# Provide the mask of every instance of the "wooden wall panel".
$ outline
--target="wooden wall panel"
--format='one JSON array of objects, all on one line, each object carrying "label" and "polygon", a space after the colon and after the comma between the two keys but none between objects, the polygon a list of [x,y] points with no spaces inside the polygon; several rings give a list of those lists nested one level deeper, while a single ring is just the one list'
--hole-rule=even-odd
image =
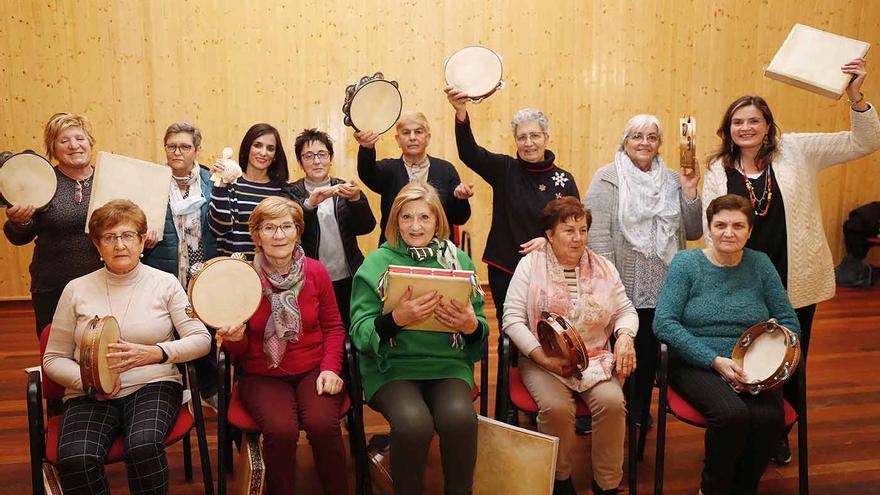
[{"label": "wooden wall panel", "polygon": [[[255,122],[269,122],[280,129],[291,160],[293,177],[301,176],[292,154],[293,137],[306,126],[326,129],[336,141],[335,176],[354,178],[357,147],[340,113],[345,85],[377,70],[400,83],[405,106],[422,110],[432,122],[431,153],[456,163],[464,180],[477,184],[477,196],[471,201],[476,217],[465,227],[473,233],[475,257],[481,256],[488,227],[491,190],[457,160],[453,134],[453,113],[442,92],[444,58],[463,45],[484,44],[504,55],[506,88],[470,110],[478,142],[494,151],[514,153],[508,120],[517,109],[528,106],[544,109],[551,118],[551,144],[560,165],[574,173],[584,193],[595,170],[612,159],[625,121],[636,112],[656,113],[668,130],[683,113],[697,116],[700,155],[704,156],[719,143],[713,132],[726,105],[741,94],[754,93],[767,97],[783,131],[842,130],[848,127],[847,105],[763,78],[762,71],[794,22],[801,22],[880,45],[880,4],[867,0],[694,1],[666,0],[636,4],[612,1],[563,0],[550,3],[499,0],[430,2],[394,0],[255,2],[145,0],[36,2],[13,0],[0,3],[0,16],[7,20],[0,35],[0,149],[41,149],[43,122],[56,111],[82,112],[92,118],[99,149],[156,161],[163,159],[161,140],[166,125],[178,120],[194,121],[205,135],[200,160],[210,163],[226,145],[236,148],[245,130]],[[840,225],[849,209],[879,197],[880,154],[821,174],[823,223],[837,259],[843,252]],[[31,247],[13,247],[4,239],[0,243],[0,298],[26,298]],[[880,103],[880,65],[873,62],[864,93]],[[398,155],[391,133],[378,142],[379,157]],[[674,142],[660,148],[663,156],[677,166]],[[361,240],[365,250],[375,246],[377,231]],[[378,197],[367,194],[378,212]]]}]

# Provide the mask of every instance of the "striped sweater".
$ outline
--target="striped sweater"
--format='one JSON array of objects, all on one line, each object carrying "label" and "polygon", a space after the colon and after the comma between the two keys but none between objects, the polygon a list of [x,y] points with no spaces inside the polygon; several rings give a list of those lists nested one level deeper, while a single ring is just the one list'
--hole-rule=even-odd
[{"label": "striped sweater", "polygon": [[249,231],[249,218],[254,209],[263,199],[273,196],[281,196],[281,183],[258,183],[249,181],[241,176],[236,182],[226,187],[213,187],[209,212],[209,227],[217,235],[217,254],[223,256],[229,256],[234,253],[243,253],[252,262],[255,254],[254,244]]}]

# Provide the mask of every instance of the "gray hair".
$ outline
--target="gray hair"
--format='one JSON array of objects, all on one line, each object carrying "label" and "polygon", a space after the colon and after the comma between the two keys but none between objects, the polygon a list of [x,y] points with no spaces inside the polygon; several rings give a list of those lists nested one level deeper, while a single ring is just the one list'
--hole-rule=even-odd
[{"label": "gray hair", "polygon": [[659,119],[655,115],[649,114],[639,114],[632,117],[626,124],[623,131],[619,148],[619,151],[623,151],[625,142],[628,136],[635,131],[644,131],[652,126],[656,127],[660,139],[658,145],[663,143],[663,131]]},{"label": "gray hair", "polygon": [[515,113],[511,121],[512,131],[515,137],[518,126],[524,123],[532,121],[537,122],[545,134],[549,135],[549,122],[544,112],[536,109],[528,108],[523,108]]},{"label": "gray hair", "polygon": [[185,122],[177,122],[170,125],[167,129],[162,143],[166,142],[171,135],[179,133],[188,133],[192,135],[194,147],[197,149],[200,148],[200,144],[202,138],[200,130],[192,124]]}]

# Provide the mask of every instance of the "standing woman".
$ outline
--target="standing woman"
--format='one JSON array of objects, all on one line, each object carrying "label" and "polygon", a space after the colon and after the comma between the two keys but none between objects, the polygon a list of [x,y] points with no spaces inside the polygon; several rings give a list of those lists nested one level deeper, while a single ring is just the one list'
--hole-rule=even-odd
[{"label": "standing woman", "polygon": [[68,113],[57,113],[50,118],[44,129],[44,140],[48,158],[57,162],[55,173],[58,185],[55,195],[44,209],[36,211],[34,205],[13,205],[7,211],[4,233],[11,243],[19,246],[35,241],[32,261],[30,267],[32,302],[35,314],[37,336],[51,322],[64,287],[70,281],[98,269],[102,266],[98,252],[85,233],[85,227],[94,169],[91,164],[94,139],[90,123],[85,116]]},{"label": "standing woman", "polygon": [[[181,122],[170,125],[165,132],[164,142],[167,164],[172,170],[168,208],[166,212],[163,238],[151,249],[145,249],[143,260],[145,264],[174,275],[186,291],[191,276],[190,267],[215,257],[217,253],[216,238],[208,226],[208,211],[212,188],[209,171],[198,164],[197,159],[202,138],[200,130],[192,124]],[[194,362],[204,402],[216,409],[217,370],[215,352],[210,352]]]},{"label": "standing woman", "polygon": [[[825,168],[861,157],[880,149],[880,120],[875,108],[867,103],[861,91],[867,72],[865,59],[855,59],[841,67],[842,72],[855,76],[846,90],[851,106],[851,130],[833,133],[789,133],[781,135],[766,100],[758,96],[743,96],[731,103],[724,115],[717,133],[722,140],[722,146],[711,159],[703,190],[703,203],[707,204],[717,197],[730,193],[749,198],[756,215],[754,229],[745,247],[766,253],[777,271],[796,311],[802,332],[802,367],[805,365],[816,304],[834,297],[835,285],[832,256],[822,228],[822,219],[819,202],[818,173]],[[772,459],[779,464],[787,464],[791,458],[787,437],[783,437]],[[785,384],[785,398],[793,404],[798,399],[797,378],[793,377]]]},{"label": "standing woman", "polygon": [[652,328],[657,299],[671,261],[676,252],[686,247],[686,240],[697,240],[702,236],[701,203],[697,189],[699,174],[697,167],[688,175],[680,175],[667,167],[659,153],[663,135],[659,120],[655,115],[640,114],[633,117],[626,124],[621,141],[613,162],[599,169],[594,176],[584,201],[586,208],[591,211],[593,220],[588,243],[591,249],[611,261],[618,270],[628,296],[637,310],[640,324],[634,341],[639,366],[635,370],[636,392],[631,405],[633,416],[645,426],[650,420],[650,404],[656,365],[658,343]]},{"label": "standing woman", "polygon": [[295,140],[295,151],[296,157],[306,176],[285,187],[285,192],[302,205],[304,210],[310,210],[313,214],[308,217],[302,234],[301,243],[307,257],[320,260],[330,275],[345,327],[349,328],[350,318],[349,312],[352,278],[364,259],[357,243],[357,236],[368,234],[376,227],[376,221],[367,200],[356,183],[329,176],[334,154],[332,141],[327,133],[313,129],[305,129]]},{"label": "standing woman", "polygon": [[[209,227],[217,236],[218,245],[217,250],[218,254],[228,256],[234,253],[243,253],[249,261],[253,260],[255,252],[254,245],[249,232],[249,216],[259,202],[268,197],[281,195],[281,189],[288,181],[289,174],[286,157],[279,132],[270,124],[260,123],[252,126],[246,133],[242,140],[239,151],[239,163],[244,175],[231,184],[222,184],[212,190],[209,217]],[[211,170],[217,172],[223,172],[223,167],[218,159]]]}]

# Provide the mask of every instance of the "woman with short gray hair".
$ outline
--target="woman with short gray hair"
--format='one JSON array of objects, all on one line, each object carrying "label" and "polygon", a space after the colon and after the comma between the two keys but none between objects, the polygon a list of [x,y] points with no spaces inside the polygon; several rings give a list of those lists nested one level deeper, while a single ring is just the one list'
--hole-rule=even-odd
[{"label": "woman with short gray hair", "polygon": [[656,365],[658,343],[652,330],[656,301],[674,253],[686,247],[686,240],[697,240],[702,236],[701,201],[696,190],[699,178],[698,166],[689,173],[681,175],[667,167],[658,151],[664,135],[659,120],[655,115],[642,114],[632,117],[626,124],[613,162],[599,169],[595,174],[583,203],[592,212],[593,219],[588,243],[591,249],[611,261],[619,272],[628,296],[632,300],[639,317],[639,329],[635,336],[637,367],[635,372],[636,394],[631,400],[631,413],[637,422],[645,427],[649,426],[651,394]]}]

